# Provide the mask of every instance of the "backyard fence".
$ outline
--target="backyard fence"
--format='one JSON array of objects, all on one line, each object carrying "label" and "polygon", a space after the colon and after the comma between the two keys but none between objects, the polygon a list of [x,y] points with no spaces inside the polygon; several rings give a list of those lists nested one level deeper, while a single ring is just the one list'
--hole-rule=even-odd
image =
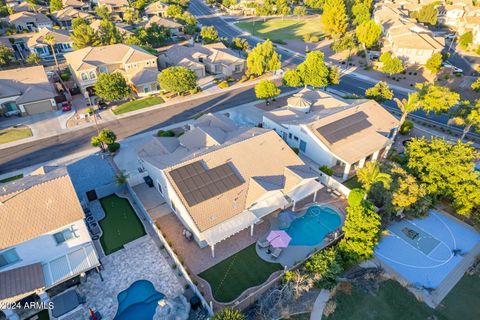
[{"label": "backyard fence", "polygon": [[200,299],[204,308],[208,311],[209,315],[213,315],[213,311],[192,280],[190,276],[185,268],[177,257],[173,250],[170,246],[167,241],[150,216],[143,206],[139,198],[131,186],[127,183],[127,187],[132,197],[138,205],[138,207],[147,221],[158,237],[164,248],[169,255],[172,259],[191,289]]},{"label": "backyard fence", "polygon": [[351,190],[340,182],[334,178],[325,174],[325,173],[320,172],[319,175],[320,182],[329,188],[335,189],[336,190],[343,194],[344,196],[348,198],[349,193],[350,195]]}]

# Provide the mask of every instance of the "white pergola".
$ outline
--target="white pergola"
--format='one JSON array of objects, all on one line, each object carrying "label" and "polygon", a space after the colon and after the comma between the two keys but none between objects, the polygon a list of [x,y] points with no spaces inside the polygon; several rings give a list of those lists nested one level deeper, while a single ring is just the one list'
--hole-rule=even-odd
[{"label": "white pergola", "polygon": [[295,204],[299,201],[300,201],[304,199],[308,196],[312,194],[314,194],[314,199],[315,199],[318,191],[323,188],[323,185],[319,182],[313,179],[304,183],[287,193],[287,195],[293,202],[293,206],[292,210],[295,210]]}]

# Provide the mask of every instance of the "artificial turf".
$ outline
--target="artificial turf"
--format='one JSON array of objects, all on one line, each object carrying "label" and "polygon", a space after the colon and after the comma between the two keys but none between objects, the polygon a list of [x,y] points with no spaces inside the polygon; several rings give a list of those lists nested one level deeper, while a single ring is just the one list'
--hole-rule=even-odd
[{"label": "artificial turf", "polygon": [[351,292],[346,292],[339,290],[333,299],[336,303],[336,308],[334,313],[328,317],[325,317],[326,320],[338,320],[342,319],[357,320],[371,319],[392,320],[400,319],[405,320],[423,320],[427,319],[450,320],[454,320],[458,319],[467,320],[480,319],[480,297],[478,290],[480,283],[480,275],[473,276],[465,275],[436,309],[432,309],[424,303],[417,300],[412,293],[395,281],[391,280],[382,282],[376,295],[368,294],[354,285]]},{"label": "artificial turf", "polygon": [[106,217],[98,222],[103,232],[100,240],[103,249],[106,255],[110,254],[123,248],[125,244],[141,237],[146,234],[141,222],[127,199],[121,198],[115,195],[111,195],[99,200],[105,212]]},{"label": "artificial turf", "polygon": [[23,178],[23,174],[18,174],[20,175],[11,176],[7,178],[0,180],[0,183],[6,183],[16,180]]},{"label": "artificial turf", "polygon": [[209,282],[215,299],[219,302],[230,302],[239,296],[242,292],[251,287],[257,286],[265,282],[273,272],[283,269],[281,265],[277,263],[269,263],[260,258],[256,252],[255,244],[251,245],[207,270],[199,274],[199,276]]}]

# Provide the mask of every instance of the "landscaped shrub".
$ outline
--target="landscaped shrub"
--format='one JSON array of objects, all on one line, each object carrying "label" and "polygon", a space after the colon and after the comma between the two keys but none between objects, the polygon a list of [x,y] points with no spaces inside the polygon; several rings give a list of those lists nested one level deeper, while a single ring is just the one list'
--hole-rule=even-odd
[{"label": "landscaped shrub", "polygon": [[365,196],[365,190],[358,188],[354,188],[356,189],[352,189],[348,197],[348,202],[349,206],[353,206],[360,205]]},{"label": "landscaped shrub", "polygon": [[108,145],[107,144],[107,148],[109,152],[114,153],[120,148],[120,144],[116,142],[113,143]]},{"label": "landscaped shrub", "polygon": [[399,134],[405,135],[407,134],[413,129],[414,125],[412,121],[406,120],[402,125],[399,131],[401,133]]},{"label": "landscaped shrub", "polygon": [[160,137],[174,137],[175,135],[175,133],[173,131],[169,130],[160,130],[157,132],[157,136]]},{"label": "landscaped shrub", "polygon": [[343,271],[342,261],[336,247],[331,247],[323,250],[315,254],[310,258],[306,261],[305,266],[307,271],[319,277],[319,279],[316,284],[319,288],[331,289],[335,287],[337,278]]},{"label": "landscaped shrub", "polygon": [[234,80],[236,79],[231,76],[230,76],[225,80],[230,83],[236,81]]},{"label": "landscaped shrub", "polygon": [[326,175],[331,176],[332,176],[334,172],[333,169],[326,165],[323,165],[319,167],[319,170],[326,174]]},{"label": "landscaped shrub", "polygon": [[67,70],[65,71],[64,71],[60,74],[60,78],[64,81],[68,81],[69,80],[71,75],[69,71]]},{"label": "landscaped shrub", "polygon": [[229,86],[229,85],[227,81],[223,81],[219,83],[218,86],[223,89],[226,88],[230,87]]},{"label": "landscaped shrub", "polygon": [[224,308],[218,312],[214,315],[213,320],[244,320],[247,318],[239,311],[234,309],[228,308]]}]

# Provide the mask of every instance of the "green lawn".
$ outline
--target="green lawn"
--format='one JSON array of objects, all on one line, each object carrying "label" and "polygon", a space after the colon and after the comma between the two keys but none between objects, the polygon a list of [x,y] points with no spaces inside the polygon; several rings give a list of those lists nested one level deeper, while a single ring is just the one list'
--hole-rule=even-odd
[{"label": "green lawn", "polygon": [[160,97],[146,97],[148,98],[139,99],[125,103],[112,109],[112,112],[117,115],[137,110],[155,105],[163,103],[165,101]]},{"label": "green lawn", "polygon": [[298,19],[269,19],[265,21],[247,21],[238,23],[237,26],[242,29],[254,35],[265,39],[269,38],[273,41],[282,40],[289,40],[296,39],[303,40],[303,36],[309,34],[313,34],[320,37],[322,34],[321,18],[317,16],[314,17],[305,17]]},{"label": "green lawn", "polygon": [[400,319],[405,320],[426,320],[433,316],[440,320],[453,320],[458,319],[467,320],[480,319],[480,308],[476,307],[480,304],[480,296],[477,291],[480,286],[480,277],[478,276],[464,276],[463,278],[435,310],[430,308],[425,304],[417,300],[407,289],[402,287],[398,282],[391,280],[386,281],[382,283],[378,292],[375,296],[368,294],[354,286],[351,293],[339,292],[334,298],[337,304],[335,313],[324,319],[333,320],[338,320],[342,319],[357,320],[371,319],[392,320]]},{"label": "green lawn", "polygon": [[362,187],[361,183],[357,180],[357,176],[355,175],[343,182],[344,185],[350,189],[358,188],[362,188]]},{"label": "green lawn", "polygon": [[123,245],[136,239],[137,239],[146,234],[142,224],[127,199],[121,198],[115,195],[111,195],[104,198],[100,199],[101,204],[106,215],[104,219],[100,220],[99,224],[102,229],[103,233],[100,239],[101,244],[106,255],[110,254],[123,248]]},{"label": "green lawn", "polygon": [[32,132],[30,128],[21,126],[23,127],[21,127],[13,128],[13,127],[2,129],[0,129],[0,144],[2,144],[19,140],[27,138],[32,136]]},{"label": "green lawn", "polygon": [[284,318],[283,320],[310,320],[310,313],[303,313],[299,314],[293,315],[288,318]]},{"label": "green lawn", "polygon": [[7,183],[11,181],[17,180],[18,179],[23,178],[23,174],[21,174],[13,176],[0,180],[0,183]]},{"label": "green lawn", "polygon": [[199,276],[209,282],[215,299],[220,302],[229,302],[238,297],[241,293],[247,289],[261,284],[266,281],[273,272],[283,269],[281,265],[269,263],[258,257],[254,243],[252,245],[226,259],[209,269],[199,274]]}]

